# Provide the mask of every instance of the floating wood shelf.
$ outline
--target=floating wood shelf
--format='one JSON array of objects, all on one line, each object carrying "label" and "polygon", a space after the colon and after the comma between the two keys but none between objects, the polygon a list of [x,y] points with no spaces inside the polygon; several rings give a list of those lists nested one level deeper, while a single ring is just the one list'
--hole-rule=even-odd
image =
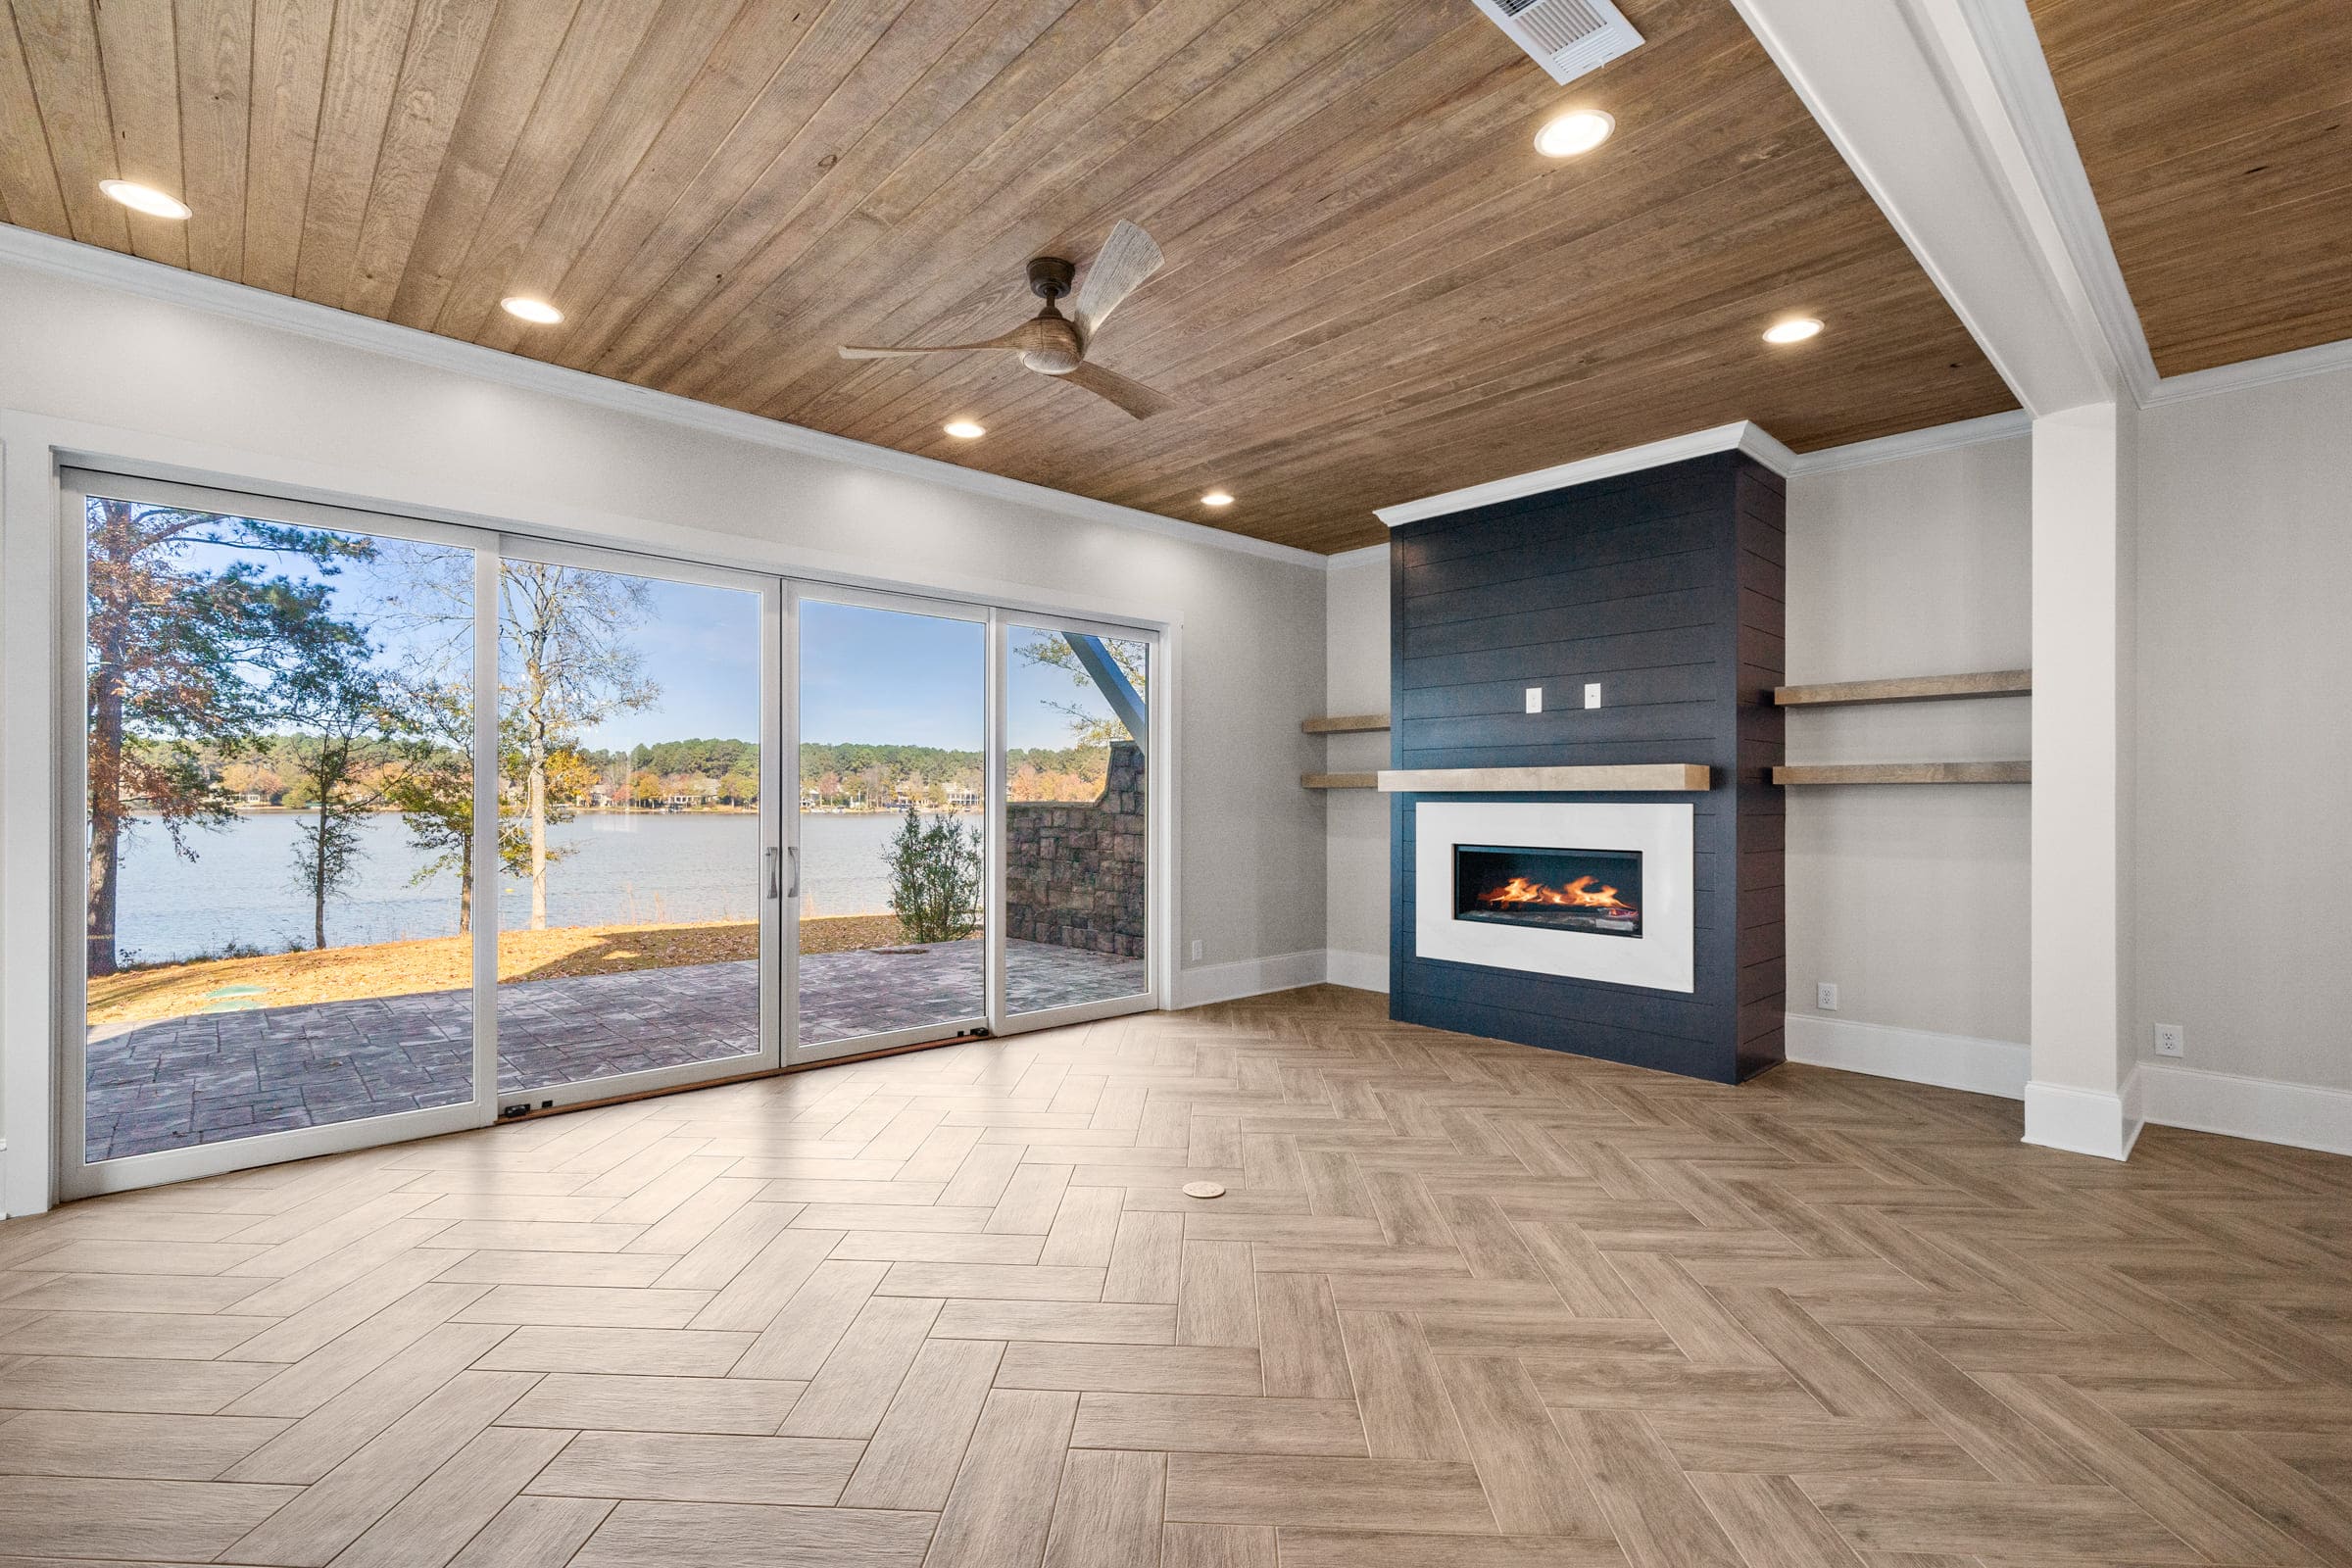
[{"label": "floating wood shelf", "polygon": [[1379,774],[1373,772],[1312,772],[1299,775],[1301,786],[1308,789],[1357,789],[1370,790],[1378,787]]},{"label": "floating wood shelf", "polygon": [[1391,728],[1390,714],[1367,714],[1313,717],[1301,720],[1301,731],[1308,734],[1325,734],[1386,731]]},{"label": "floating wood shelf", "polygon": [[2020,784],[2032,782],[2030,761],[1922,762],[1775,766],[1771,782],[1781,785],[1932,784]]},{"label": "floating wood shelf", "polygon": [[1712,788],[1711,767],[1700,764],[1638,764],[1384,770],[1377,775],[1377,787],[1385,793],[1595,792],[1701,792]]},{"label": "floating wood shelf", "polygon": [[1779,687],[1774,694],[1774,703],[1780,707],[1851,705],[2026,695],[2032,692],[2032,670],[2024,669],[1950,675],[1929,676]]}]

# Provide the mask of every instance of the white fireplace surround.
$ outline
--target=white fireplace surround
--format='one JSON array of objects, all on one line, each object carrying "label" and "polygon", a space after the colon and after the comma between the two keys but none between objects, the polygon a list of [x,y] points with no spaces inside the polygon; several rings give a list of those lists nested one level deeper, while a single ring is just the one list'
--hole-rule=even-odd
[{"label": "white fireplace surround", "polygon": [[[1422,957],[1689,994],[1694,990],[1693,811],[1690,804],[1422,802],[1416,804],[1416,954]],[[1457,919],[1453,910],[1454,851],[1462,845],[1635,852],[1642,856],[1642,930],[1638,938]]]}]

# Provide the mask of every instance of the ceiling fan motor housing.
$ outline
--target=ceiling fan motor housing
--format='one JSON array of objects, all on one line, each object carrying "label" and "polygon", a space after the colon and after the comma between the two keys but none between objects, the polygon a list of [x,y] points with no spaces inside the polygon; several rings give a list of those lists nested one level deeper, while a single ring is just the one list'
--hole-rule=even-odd
[{"label": "ceiling fan motor housing", "polygon": [[1074,265],[1065,259],[1043,256],[1031,259],[1027,265],[1028,283],[1033,293],[1050,301],[1061,299],[1071,292],[1074,275]]}]

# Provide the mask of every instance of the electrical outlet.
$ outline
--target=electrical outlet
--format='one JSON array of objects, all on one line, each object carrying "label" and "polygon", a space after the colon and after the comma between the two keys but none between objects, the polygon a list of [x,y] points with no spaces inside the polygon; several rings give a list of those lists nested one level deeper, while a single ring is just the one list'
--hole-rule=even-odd
[{"label": "electrical outlet", "polygon": [[2184,1055],[2184,1027],[2177,1023],[2157,1023],[2153,1025],[2155,1054],[2165,1056],[2180,1057]]},{"label": "electrical outlet", "polygon": [[1837,1011],[1839,1005],[1838,986],[1832,982],[1817,982],[1816,1009],[1824,1011]]},{"label": "electrical outlet", "polygon": [[1190,943],[1190,960],[1199,962],[1203,956],[1203,940],[1196,939]]},{"label": "electrical outlet", "polygon": [[1544,689],[1540,687],[1525,688],[1525,711],[1530,714],[1538,714],[1544,711]]},{"label": "electrical outlet", "polygon": [[1600,683],[1594,682],[1584,685],[1584,707],[1589,710],[1599,709],[1602,705],[1602,687]]}]

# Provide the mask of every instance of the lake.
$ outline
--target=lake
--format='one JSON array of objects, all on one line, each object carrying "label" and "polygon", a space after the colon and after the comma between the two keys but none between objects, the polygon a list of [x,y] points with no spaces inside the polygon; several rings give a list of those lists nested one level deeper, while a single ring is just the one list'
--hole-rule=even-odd
[{"label": "lake", "polygon": [[[158,822],[143,818],[126,842],[119,906],[118,942],[127,959],[161,962],[217,953],[232,942],[270,951],[310,943],[312,906],[293,875],[301,817],[289,812],[242,813],[224,829],[189,833],[193,861],[174,856]],[[554,926],[750,919],[762,892],[757,817],[751,813],[598,813],[550,828],[550,847],[570,853],[548,872],[548,917]],[[422,857],[410,848],[402,818],[381,813],[364,818],[359,868],[326,912],[329,944],[343,946],[452,935],[457,931],[458,882],[450,873],[409,885]],[[903,821],[896,813],[803,814],[802,818],[804,913],[814,916],[888,912],[887,844]],[[528,879],[501,879],[501,927],[516,930],[529,924]]]}]

